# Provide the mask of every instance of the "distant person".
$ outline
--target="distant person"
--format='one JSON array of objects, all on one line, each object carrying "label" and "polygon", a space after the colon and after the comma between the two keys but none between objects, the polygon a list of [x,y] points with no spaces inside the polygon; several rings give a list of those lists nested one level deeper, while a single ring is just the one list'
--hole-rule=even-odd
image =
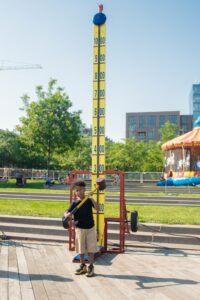
[{"label": "distant person", "polygon": [[19,187],[24,187],[26,182],[26,181],[23,176],[22,174],[17,173],[16,176],[16,186]]},{"label": "distant person", "polygon": [[55,184],[55,183],[51,178],[47,177],[45,184],[48,188],[49,187]]},{"label": "distant person", "polygon": [[61,175],[60,177],[59,175],[58,180],[60,184],[64,184],[65,182],[64,183],[64,179]]},{"label": "distant person", "polygon": [[168,173],[168,178],[172,178],[173,177],[173,173],[171,169]]},{"label": "distant person", "polygon": [[70,174],[69,172],[66,176],[66,184],[69,185],[71,184],[70,175]]},{"label": "distant person", "polygon": [[162,181],[166,180],[164,176],[163,175],[160,177],[160,181]]},{"label": "distant person", "polygon": [[196,161],[194,163],[194,170],[196,171],[200,171],[200,156],[198,156]]}]

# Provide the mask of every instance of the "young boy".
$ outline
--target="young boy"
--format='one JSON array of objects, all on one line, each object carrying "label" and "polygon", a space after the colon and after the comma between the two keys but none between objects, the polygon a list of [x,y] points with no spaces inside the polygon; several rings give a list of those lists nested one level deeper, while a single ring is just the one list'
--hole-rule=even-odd
[{"label": "young boy", "polygon": [[[94,254],[97,249],[97,245],[96,230],[94,225],[94,221],[93,217],[92,208],[93,206],[97,211],[97,204],[93,198],[88,198],[84,204],[74,213],[74,217],[76,237],[75,245],[76,251],[80,256],[80,263],[81,263],[80,267],[76,270],[75,274],[77,275],[84,274],[88,277],[92,277],[94,274],[94,265],[93,267],[94,259]],[[77,199],[72,202],[72,203],[64,215],[65,217],[69,216],[71,211],[85,198],[85,189],[86,185],[84,181],[76,181],[74,184]],[[89,259],[89,265],[87,270],[84,260],[84,254],[88,253]]]}]

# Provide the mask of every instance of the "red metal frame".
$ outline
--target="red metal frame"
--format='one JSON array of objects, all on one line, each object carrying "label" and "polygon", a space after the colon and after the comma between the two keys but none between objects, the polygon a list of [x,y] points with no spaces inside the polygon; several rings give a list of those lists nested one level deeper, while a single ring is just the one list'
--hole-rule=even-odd
[{"label": "red metal frame", "polygon": [[[117,174],[119,177],[120,199],[119,203],[120,207],[119,212],[119,217],[117,218],[105,218],[104,227],[104,248],[99,251],[103,252],[116,253],[120,253],[124,252],[125,242],[125,232],[127,232],[128,231],[127,226],[127,214],[124,195],[124,172],[122,171],[108,170],[104,173],[107,175],[111,174]],[[108,223],[111,222],[115,222],[119,223],[119,244],[115,245],[115,247],[111,246],[108,241]],[[73,221],[70,221],[69,234],[69,250],[74,251],[75,249],[75,230],[74,226]],[[91,172],[87,171],[74,171],[70,173],[74,180],[76,180],[78,174],[92,174]],[[72,190],[72,186],[70,188],[70,203],[71,203],[74,196]],[[72,181],[71,184],[72,185]]]},{"label": "red metal frame", "polygon": [[[125,242],[125,226],[127,222],[126,217],[126,211],[124,193],[124,172],[120,171],[117,171],[109,170],[105,172],[107,173],[105,174],[116,174],[119,176],[120,194],[120,199],[119,206],[120,204],[119,217],[117,218],[105,218],[104,237],[104,244],[105,250],[104,248],[103,252],[116,253],[120,253],[124,252]],[[110,222],[115,222],[119,223],[119,244],[115,245],[114,247],[108,243],[108,223]]]}]

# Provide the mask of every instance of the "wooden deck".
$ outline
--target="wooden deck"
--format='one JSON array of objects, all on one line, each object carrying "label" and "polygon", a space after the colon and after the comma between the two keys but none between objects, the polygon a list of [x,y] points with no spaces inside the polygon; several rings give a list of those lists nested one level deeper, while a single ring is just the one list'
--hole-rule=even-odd
[{"label": "wooden deck", "polygon": [[108,299],[128,299],[141,300],[145,299],[149,300],[153,299],[164,300],[170,299],[179,300],[189,299],[194,300],[200,299],[200,251],[155,249],[141,248],[128,248],[124,254],[105,254],[99,257],[95,264],[95,270],[96,276],[92,278],[88,278],[83,275],[76,276],[73,271],[79,266],[72,262],[73,252],[69,252],[67,245],[52,243],[9,241],[0,241],[0,299],[4,300],[8,299],[13,300],[21,299],[26,300],[39,299],[43,300],[48,299],[57,300],[61,299],[70,300],[74,299],[83,300],[89,299],[93,300]]}]

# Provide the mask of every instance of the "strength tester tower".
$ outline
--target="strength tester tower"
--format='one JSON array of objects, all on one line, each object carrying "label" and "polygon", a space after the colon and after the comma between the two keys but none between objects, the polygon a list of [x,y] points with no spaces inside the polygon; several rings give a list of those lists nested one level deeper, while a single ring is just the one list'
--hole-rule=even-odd
[{"label": "strength tester tower", "polygon": [[[106,74],[105,69],[106,47],[106,17],[104,13],[102,13],[103,9],[103,5],[101,3],[99,6],[99,12],[93,17],[94,29],[93,59],[93,102],[92,125],[92,190],[95,188],[97,177],[105,178],[105,111],[105,82]],[[105,191],[98,191],[94,195],[94,199],[97,201],[99,209],[93,214],[96,214],[96,222],[98,242],[98,246],[104,246],[104,213]]]}]

